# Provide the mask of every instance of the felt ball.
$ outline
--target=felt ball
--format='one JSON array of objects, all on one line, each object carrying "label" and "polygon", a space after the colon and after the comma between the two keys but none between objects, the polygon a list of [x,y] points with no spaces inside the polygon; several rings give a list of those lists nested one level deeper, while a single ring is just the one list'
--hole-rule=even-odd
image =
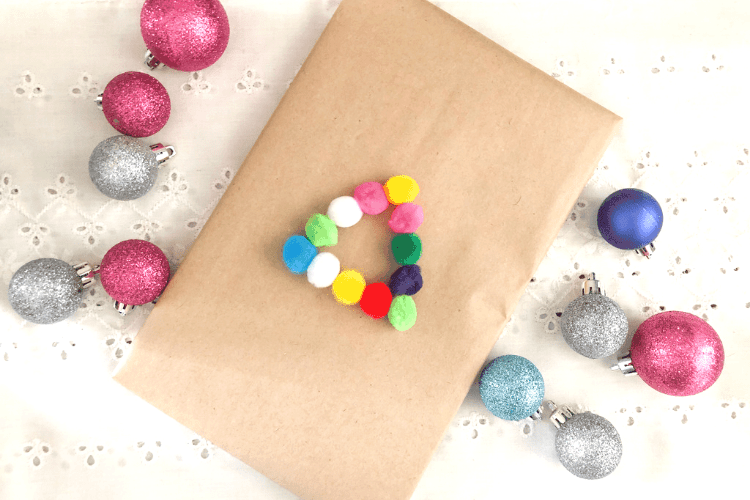
[{"label": "felt ball", "polygon": [[345,305],[352,305],[359,302],[366,287],[366,283],[363,277],[359,272],[352,270],[345,270],[338,275],[333,282],[332,287],[333,294],[337,301]]},{"label": "felt ball", "polygon": [[168,67],[182,71],[196,71],[204,69],[217,61],[225,51],[228,43],[230,31],[228,17],[221,3],[217,0],[146,0],[143,5],[140,17],[141,34],[146,45],[156,59]]},{"label": "felt ball", "polygon": [[343,196],[335,199],[329,205],[327,213],[328,217],[339,227],[346,228],[354,225],[361,220],[363,213],[357,201],[352,196]]},{"label": "felt ball", "polygon": [[382,318],[388,314],[392,300],[392,295],[388,287],[383,283],[373,283],[367,285],[363,292],[360,302],[360,306],[363,312],[373,318],[378,319]]},{"label": "felt ball", "polygon": [[414,233],[424,221],[424,215],[422,207],[414,203],[406,202],[396,207],[392,214],[388,224],[391,229],[397,233]]},{"label": "felt ball", "polygon": [[377,215],[385,211],[389,204],[388,200],[383,187],[380,183],[374,182],[366,182],[356,187],[354,193],[354,198],[359,205],[363,213],[370,215]]},{"label": "felt ball", "polygon": [[338,231],[336,226],[332,220],[327,216],[322,214],[317,213],[312,215],[305,226],[305,232],[308,239],[315,247],[328,246],[335,246],[338,242]]},{"label": "felt ball", "polygon": [[300,235],[294,235],[287,239],[283,248],[283,259],[285,264],[293,274],[301,274],[306,271],[317,253],[317,248],[306,238]]},{"label": "felt ball", "polygon": [[543,400],[544,394],[544,382],[541,374],[536,366],[526,358],[515,355],[505,355],[494,359],[484,368],[480,376],[479,383],[480,396],[487,409],[496,416],[505,420],[521,420],[530,416],[538,410]]},{"label": "felt ball", "polygon": [[405,331],[413,327],[416,322],[417,316],[417,310],[416,305],[411,296],[402,295],[394,298],[388,312],[388,318],[393,327],[399,331]]},{"label": "felt ball", "polygon": [[167,91],[161,83],[150,75],[140,72],[131,71],[118,75],[107,84],[102,95],[101,105],[106,119],[117,131],[125,135],[136,137],[145,137],[153,135],[163,128],[167,122],[171,111],[171,102]]},{"label": "felt ball", "polygon": [[165,255],[159,247],[145,240],[132,239],[121,242],[109,249],[103,258],[100,267],[100,280],[105,291],[114,299],[122,304],[133,305],[141,305],[152,301],[160,295],[168,283],[170,275],[170,268],[169,263]]},{"label": "felt ball", "polygon": [[416,264],[420,258],[422,253],[422,242],[418,235],[414,233],[405,233],[403,234],[399,234],[394,237],[391,244],[392,252],[397,263],[404,265]]},{"label": "felt ball", "polygon": [[317,288],[325,288],[331,285],[339,274],[340,270],[340,261],[336,256],[328,252],[321,252],[313,258],[307,269],[307,278],[310,283]]},{"label": "felt ball", "polygon": [[388,201],[396,206],[404,203],[411,202],[416,198],[420,190],[418,185],[415,180],[408,176],[404,175],[398,175],[400,176],[391,177],[385,184],[384,188]]},{"label": "felt ball", "polygon": [[613,425],[606,419],[590,412],[586,412],[579,414],[575,414],[560,425],[555,441],[556,450],[561,463],[569,471],[576,476],[585,479],[600,479],[610,474],[619,464],[622,454],[622,444],[619,434]]},{"label": "felt ball", "polygon": [[9,302],[14,311],[27,321],[39,324],[48,324],[60,321],[72,315],[78,308],[82,300],[83,283],[73,266],[61,260],[50,258],[41,258],[29,262],[25,264],[15,272],[11,279],[8,291]]},{"label": "felt ball", "polygon": [[408,265],[401,267],[394,272],[391,277],[389,283],[390,290],[393,296],[404,295],[414,295],[423,287],[423,279],[421,275],[421,268],[417,265]]},{"label": "felt ball", "polygon": [[138,139],[122,135],[118,135],[104,140],[96,146],[89,158],[89,174],[92,181],[99,191],[111,198],[124,201],[137,199],[145,195],[154,185],[158,176],[159,164],[156,155],[148,146]]}]

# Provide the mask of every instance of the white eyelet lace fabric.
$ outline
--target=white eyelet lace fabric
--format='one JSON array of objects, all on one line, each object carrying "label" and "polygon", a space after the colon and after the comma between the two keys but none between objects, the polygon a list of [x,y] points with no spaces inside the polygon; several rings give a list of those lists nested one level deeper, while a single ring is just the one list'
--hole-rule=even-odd
[{"label": "white eyelet lace fabric", "polygon": [[[627,495],[633,498],[742,492],[750,435],[750,391],[745,360],[750,351],[750,201],[750,101],[747,97],[750,6],[727,0],[686,6],[684,2],[583,1],[483,2],[466,0],[434,3],[546,72],[624,117],[623,127],[581,195],[490,356],[517,354],[532,359],[545,377],[547,398],[577,410],[588,409],[610,419],[621,435],[625,454],[613,475],[598,481],[579,480],[565,471],[554,456],[554,427],[547,421],[505,422],[484,409],[475,385],[455,417],[417,489],[413,499],[495,499],[509,495]],[[20,265],[39,256],[97,263],[111,246],[130,237],[150,240],[164,249],[174,270],[179,265],[338,4],[336,0],[224,1],[233,30],[228,49],[218,64],[198,72],[184,73],[162,68],[153,73],[171,93],[173,115],[165,128],[148,140],[176,146],[179,155],[165,164],[151,193],[133,202],[117,202],[100,195],[87,176],[88,156],[99,141],[116,134],[93,102],[109,80],[123,71],[145,70],[138,21],[141,1],[7,2],[0,5],[0,275],[3,288]],[[124,319],[113,310],[110,299],[98,285],[88,290],[77,314],[52,327],[26,323],[13,313],[3,292],[0,301],[0,499],[87,498],[296,498],[286,491],[118,386],[110,376],[126,356],[151,307],[139,307]],[[726,352],[725,371],[714,386],[702,394],[679,399],[655,392],[640,380],[608,370],[614,359],[590,360],[571,351],[562,339],[559,323],[563,307],[580,293],[583,276],[593,271],[628,316],[631,335],[643,320],[662,310],[683,310],[705,318],[720,333]],[[638,187],[652,193],[664,208],[664,227],[651,260],[609,247],[598,234],[595,215],[601,202],[612,190]]]}]

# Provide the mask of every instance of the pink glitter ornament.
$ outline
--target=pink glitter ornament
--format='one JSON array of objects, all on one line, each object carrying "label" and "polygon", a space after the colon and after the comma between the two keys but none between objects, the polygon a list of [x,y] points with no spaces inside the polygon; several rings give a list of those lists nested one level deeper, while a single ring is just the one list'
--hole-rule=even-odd
[{"label": "pink glitter ornament", "polygon": [[153,69],[161,63],[171,68],[183,71],[198,71],[210,66],[220,58],[227,46],[230,32],[227,15],[221,3],[217,0],[146,0],[141,11],[141,33],[148,50],[146,64]]},{"label": "pink glitter ornament", "polygon": [[126,72],[115,77],[108,83],[98,101],[108,122],[120,133],[134,137],[146,137],[154,134],[161,130],[167,122],[171,112],[171,102],[167,91],[159,81],[149,75],[139,72]]},{"label": "pink glitter ornament", "polygon": [[133,239],[121,242],[111,248],[105,255],[102,261],[99,272],[102,285],[107,293],[119,303],[129,305],[141,305],[152,301],[160,295],[166,286],[169,279],[170,271],[168,260],[162,251],[155,244],[142,240]]},{"label": "pink glitter ornament", "polygon": [[688,313],[676,311],[669,311],[654,315],[639,326],[633,338],[629,355],[621,359],[612,369],[620,368],[626,373],[635,371],[649,386],[665,394],[677,396],[685,396],[697,394],[707,389],[716,382],[723,369],[725,355],[722,343],[716,331],[699,317]]}]

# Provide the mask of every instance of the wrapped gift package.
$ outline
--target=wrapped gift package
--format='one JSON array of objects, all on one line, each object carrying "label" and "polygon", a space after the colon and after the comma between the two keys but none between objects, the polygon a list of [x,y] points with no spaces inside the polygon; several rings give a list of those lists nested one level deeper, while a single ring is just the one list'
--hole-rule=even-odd
[{"label": "wrapped gift package", "polygon": [[[129,390],[304,499],[408,499],[518,300],[563,223],[618,126],[620,118],[542,72],[424,0],[343,0],[255,144],[248,144],[249,154],[135,341],[133,354],[115,378]],[[424,207],[425,221],[418,231],[424,249],[420,264],[425,286],[414,297],[418,314],[415,326],[401,333],[385,319],[370,319],[357,305],[345,306],[335,301],[330,288],[316,288],[286,268],[281,251],[288,237],[300,234],[312,213],[325,213],[331,200],[352,193],[357,185],[371,181],[383,183],[396,174],[412,176],[422,189],[414,202]],[[339,229],[338,244],[325,250],[337,255],[343,269],[358,269],[369,283],[385,281],[398,266],[391,252],[390,208],[380,215],[366,215],[355,226]]]}]

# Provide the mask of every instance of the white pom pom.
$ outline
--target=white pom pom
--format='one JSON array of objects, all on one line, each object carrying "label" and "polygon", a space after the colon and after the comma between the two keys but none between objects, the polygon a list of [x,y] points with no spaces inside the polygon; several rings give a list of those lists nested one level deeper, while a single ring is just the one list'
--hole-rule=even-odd
[{"label": "white pom pom", "polygon": [[355,225],[362,218],[363,213],[357,201],[352,196],[343,196],[335,199],[330,203],[327,213],[327,216],[339,227],[345,228]]},{"label": "white pom pom", "polygon": [[340,261],[336,256],[328,252],[323,252],[316,255],[310,264],[307,270],[307,278],[310,283],[317,288],[324,288],[332,285],[333,282],[340,272]]}]

